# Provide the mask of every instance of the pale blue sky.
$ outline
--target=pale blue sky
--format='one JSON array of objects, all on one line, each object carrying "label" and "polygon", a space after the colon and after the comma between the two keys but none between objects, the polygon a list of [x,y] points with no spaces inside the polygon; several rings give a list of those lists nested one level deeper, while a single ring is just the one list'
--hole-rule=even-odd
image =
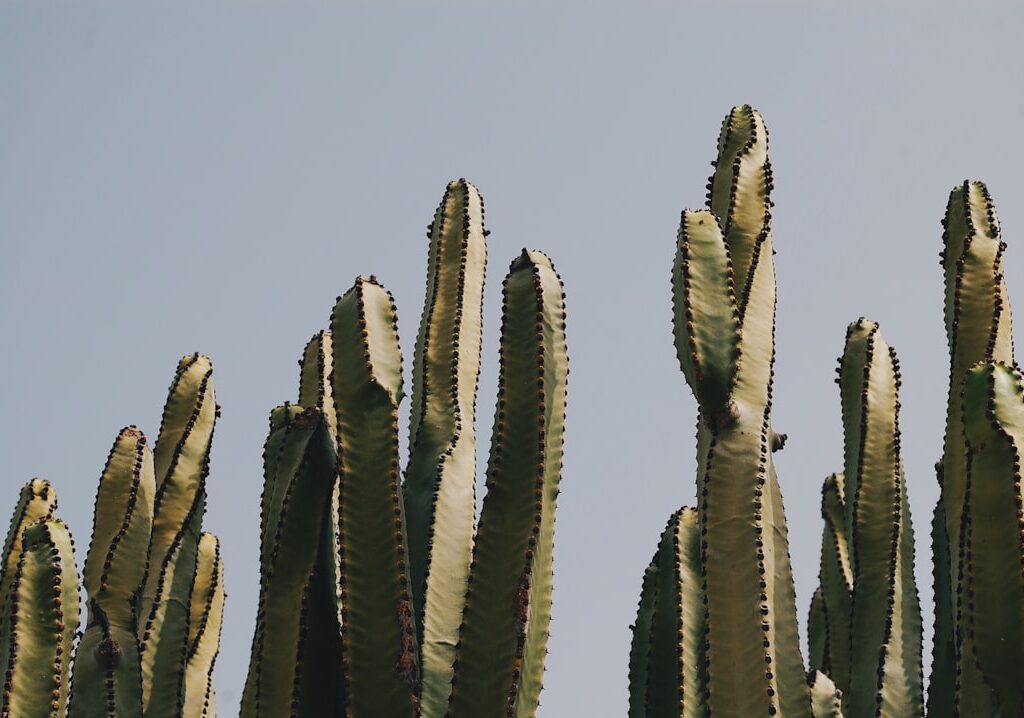
[{"label": "pale blue sky", "polygon": [[136,422],[153,437],[177,357],[197,349],[212,356],[222,413],[212,459],[206,527],[222,538],[230,591],[217,678],[221,708],[234,714],[247,663],[255,610],[260,459],[270,407],[295,396],[301,348],[357,273],[375,273],[396,295],[408,365],[423,298],[426,246],[423,231],[449,178],[465,176],[481,187],[492,232],[480,409],[483,459],[494,402],[500,281],[508,262],[523,245],[548,251],[566,282],[572,369],[565,468],[557,529],[554,616],[542,716],[623,716],[628,644],[642,574],[670,512],[693,499],[695,408],[671,347],[669,278],[679,211],[701,204],[721,118],[733,104],[748,102],[762,110],[771,131],[779,292],[775,424],[791,438],[778,463],[789,519],[802,624],[818,570],[820,482],[842,462],[840,414],[833,372],[848,321],[862,315],[878,320],[903,364],[903,442],[918,545],[917,573],[924,607],[930,615],[931,574],[927,527],[937,490],[931,466],[940,455],[948,367],[942,318],[939,223],[950,186],[968,177],[986,180],[1002,217],[1011,298],[1024,297],[1024,48],[1024,5],[981,3],[842,6],[838,3],[719,4],[714,10],[655,4],[528,3],[498,10],[460,2],[366,6],[313,3],[36,3],[0,4],[0,376],[5,377],[0,422],[0,505],[13,505],[19,485],[35,474],[54,481],[84,560],[97,478],[117,429]]}]

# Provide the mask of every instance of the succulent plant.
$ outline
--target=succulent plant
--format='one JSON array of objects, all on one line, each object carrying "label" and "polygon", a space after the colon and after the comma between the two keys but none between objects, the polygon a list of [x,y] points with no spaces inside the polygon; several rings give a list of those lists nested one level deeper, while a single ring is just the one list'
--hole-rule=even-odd
[{"label": "succulent plant", "polygon": [[429,229],[427,297],[414,357],[409,461],[403,484],[399,473],[398,408],[404,396],[396,311],[391,294],[373,277],[361,277],[335,304],[329,330],[315,335],[302,355],[299,405],[275,409],[264,455],[266,479],[263,498],[260,606],[242,709],[242,716],[438,716],[534,716],[539,700],[550,617],[554,513],[560,475],[567,367],[562,285],[546,255],[524,250],[505,279],[498,403],[482,513],[475,531],[475,401],[480,362],[482,298],[486,257],[483,203],[475,187],[461,179],[450,183]]}]

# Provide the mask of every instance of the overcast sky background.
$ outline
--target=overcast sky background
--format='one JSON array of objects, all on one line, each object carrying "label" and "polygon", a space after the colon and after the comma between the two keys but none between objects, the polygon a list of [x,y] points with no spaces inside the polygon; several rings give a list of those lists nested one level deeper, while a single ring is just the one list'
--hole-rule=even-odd
[{"label": "overcast sky background", "polygon": [[180,355],[199,350],[212,356],[222,414],[213,451],[206,526],[223,540],[229,597],[217,674],[221,710],[235,713],[246,669],[256,606],[261,454],[270,408],[296,396],[300,351],[357,273],[375,273],[397,297],[407,372],[423,299],[427,225],[448,179],[465,175],[482,189],[491,233],[478,456],[485,459],[495,396],[500,283],[509,262],[523,246],[547,250],[563,277],[568,298],[571,374],[565,467],[557,521],[554,614],[541,716],[623,716],[626,709],[627,654],[642,574],[670,512],[694,499],[695,407],[672,348],[669,277],[680,209],[701,205],[721,119],[732,105],[747,102],[761,109],[771,132],[779,293],[774,418],[791,439],[777,459],[787,510],[802,629],[819,568],[819,484],[842,463],[842,430],[834,370],[848,322],[862,315],[877,320],[902,361],[903,444],[917,543],[917,575],[926,614],[931,615],[930,511],[938,494],[932,467],[941,452],[948,369],[942,314],[939,223],[950,187],[968,177],[987,181],[1003,221],[1010,298],[1024,297],[1024,44],[1024,3],[864,5],[853,11],[836,3],[720,4],[707,10],[650,4],[528,3],[497,10],[459,2],[362,7],[307,3],[221,3],[0,4],[0,428],[0,504],[13,507],[20,484],[36,474],[54,482],[84,561],[97,480],[117,430],[134,422],[155,438],[165,393]]}]

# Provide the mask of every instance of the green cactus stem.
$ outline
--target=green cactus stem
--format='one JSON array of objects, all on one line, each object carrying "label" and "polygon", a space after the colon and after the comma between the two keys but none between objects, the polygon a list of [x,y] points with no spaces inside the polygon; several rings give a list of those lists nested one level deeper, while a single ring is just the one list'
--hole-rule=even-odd
[{"label": "green cactus stem", "polygon": [[142,680],[137,635],[138,628],[137,599],[146,577],[156,486],[153,459],[144,435],[137,427],[129,426],[120,432],[112,447],[100,479],[95,507],[93,533],[83,575],[83,583],[89,598],[89,621],[77,651],[72,685],[71,718],[114,717],[143,714]]},{"label": "green cactus stem", "polygon": [[734,108],[724,120],[708,196],[709,211],[683,211],[673,280],[677,353],[704,418],[698,429],[698,499],[702,534],[701,561],[707,610],[708,708],[712,714],[809,718],[810,707],[797,630],[795,598],[781,495],[772,460],[771,393],[774,352],[775,281],[770,227],[772,174],[767,155],[767,132],[759,112],[748,106]]},{"label": "green cactus stem", "polygon": [[851,645],[851,604],[854,587],[854,580],[850,559],[847,523],[848,508],[846,498],[844,473],[831,474],[825,481],[822,490],[821,512],[824,521],[819,578],[820,585],[815,594],[820,602],[821,618],[813,617],[814,602],[812,598],[812,616],[808,630],[811,643],[820,645],[819,649],[812,652],[810,666],[832,676],[837,688],[846,693],[849,689]]},{"label": "green cactus stem", "polygon": [[[950,383],[945,440],[941,468],[941,506],[935,510],[945,521],[945,530],[934,534],[935,556],[948,555],[949,567],[936,568],[936,632],[928,706],[931,718],[952,718],[958,705],[965,715],[987,715],[997,710],[990,691],[973,661],[957,662],[957,641],[963,645],[963,656],[972,654],[971,637],[955,625],[956,601],[953,589],[957,586],[964,547],[963,520],[967,480],[965,444],[963,434],[962,382],[967,369],[981,361],[1013,362],[1010,306],[1002,268],[1002,255],[1005,249],[991,196],[982,182],[966,181],[951,191],[943,223],[943,249],[941,257],[945,283],[945,322],[950,353]],[[950,696],[950,686],[959,685],[960,696]],[[954,637],[955,632],[963,633],[959,640]]]},{"label": "green cactus stem", "polygon": [[207,357],[193,353],[180,361],[165,405],[159,434],[154,450],[154,464],[157,483],[148,574],[142,595],[140,618],[140,633],[144,712],[145,718],[176,718],[182,713],[189,630],[189,603],[196,566],[196,558],[205,503],[205,482],[214,427],[218,412],[214,396],[211,363]]},{"label": "green cactus stem", "polygon": [[481,349],[482,305],[486,260],[483,201],[477,189],[464,179],[450,182],[429,228],[430,241],[426,300],[415,351],[410,432],[410,456],[403,486],[413,600],[418,619],[422,687],[421,710],[427,716],[443,716],[447,706],[471,558],[475,515],[475,408]]},{"label": "green cactus stem", "polygon": [[644,574],[636,621],[630,628],[633,634],[629,662],[629,718],[647,718],[647,688],[651,633],[654,614],[657,608],[660,553],[656,552]]},{"label": "green cactus stem", "polygon": [[539,702],[551,611],[552,557],[555,505],[560,482],[568,363],[565,339],[565,316],[563,286],[549,259],[540,252],[526,250],[513,262],[504,283],[498,400],[486,481],[487,489],[473,551],[473,560],[458,648],[448,715],[457,718],[504,715],[525,718],[534,716]]},{"label": "green cactus stem", "polygon": [[190,604],[189,643],[186,669],[184,715],[190,718],[216,718],[216,702],[213,681],[213,673],[218,651],[226,595],[224,588],[224,569],[220,554],[220,545],[218,539],[210,533],[202,533],[198,547],[197,566]]},{"label": "green cactus stem", "polygon": [[639,695],[631,695],[631,703],[639,707],[630,716],[688,718],[703,718],[707,717],[704,608],[701,581],[698,512],[691,508],[683,508],[671,517],[662,536],[655,560],[655,574],[652,587],[651,617],[647,621],[647,634],[634,632],[634,654],[647,665],[641,671],[647,680],[630,688]]},{"label": "green cactus stem", "polygon": [[79,624],[79,586],[73,552],[73,542],[65,524],[57,518],[43,518],[24,529],[20,556],[10,583],[10,593],[0,627],[0,655],[5,671],[4,687],[0,707],[2,715],[21,718],[61,718],[66,714],[68,702],[68,682],[73,646]]},{"label": "green cactus stem", "polygon": [[895,353],[886,343],[876,323],[862,319],[850,324],[840,368],[840,380],[845,443],[845,493],[846,527],[853,586],[850,616],[850,660],[849,689],[844,691],[847,710],[852,716],[873,715],[894,718],[923,715],[921,660],[921,620],[917,593],[913,581],[913,543],[900,448],[899,413],[899,367]]},{"label": "green cactus stem", "polygon": [[[961,553],[960,582],[957,588],[957,663],[974,662],[1002,716],[1024,715],[1024,515],[1021,510],[1024,500],[1021,465],[1024,448],[1024,380],[1018,368],[999,362],[979,364],[967,371],[963,386],[964,426],[967,449],[967,477]],[[961,715],[968,715],[960,703]]]},{"label": "green cactus stem", "polygon": [[324,630],[319,626],[309,626],[307,613],[324,522],[333,488],[337,460],[334,439],[319,408],[283,405],[271,413],[271,429],[264,452],[265,479],[261,525],[261,589],[250,666],[242,701],[242,717],[310,716],[323,715],[322,697],[318,691],[302,692],[303,672],[307,661],[306,644],[309,633]]},{"label": "green cactus stem", "polygon": [[[396,313],[392,297],[373,277],[358,277],[353,288],[337,300],[331,319],[333,358],[333,396],[337,412],[340,482],[338,518],[342,650],[346,700],[352,715],[370,715],[382,718],[413,715],[416,711],[419,674],[415,621],[409,584],[402,495],[398,466],[398,405],[402,397],[402,360],[398,341]],[[391,515],[392,521],[379,520]]]},{"label": "green cactus stem", "polygon": [[22,487],[3,548],[0,567],[0,617],[2,615],[21,554],[24,529],[42,519],[53,518],[57,505],[57,493],[48,481],[34,477]]},{"label": "green cactus stem", "polygon": [[819,670],[812,670],[808,675],[808,683],[810,687],[812,711],[813,718],[843,718],[842,701],[842,692],[825,673]]}]

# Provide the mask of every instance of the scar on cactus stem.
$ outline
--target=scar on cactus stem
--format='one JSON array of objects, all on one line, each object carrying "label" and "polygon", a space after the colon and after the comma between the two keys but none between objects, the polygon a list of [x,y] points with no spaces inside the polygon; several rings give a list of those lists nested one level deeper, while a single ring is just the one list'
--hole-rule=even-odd
[{"label": "scar on cactus stem", "polygon": [[705,419],[709,426],[716,431],[720,431],[735,425],[739,418],[741,413],[739,407],[735,401],[730,399],[724,407],[706,416]]}]

